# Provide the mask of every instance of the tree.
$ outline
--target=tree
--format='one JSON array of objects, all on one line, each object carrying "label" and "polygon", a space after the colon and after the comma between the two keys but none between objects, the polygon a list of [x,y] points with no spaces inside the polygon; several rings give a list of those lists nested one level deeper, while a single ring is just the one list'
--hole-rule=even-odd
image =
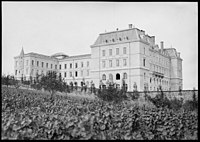
[{"label": "tree", "polygon": [[54,71],[48,71],[46,75],[42,76],[40,83],[40,84],[44,89],[45,90],[49,91],[51,95],[51,98],[53,98],[53,94],[54,95],[56,91],[60,91],[62,85],[62,81],[60,81],[59,77],[58,77],[56,72]]},{"label": "tree", "polygon": [[2,84],[6,85],[8,87],[9,84],[10,86],[10,76],[9,75],[5,76],[6,75],[2,76]]},{"label": "tree", "polygon": [[70,89],[72,93],[73,91],[73,82],[70,82]]}]

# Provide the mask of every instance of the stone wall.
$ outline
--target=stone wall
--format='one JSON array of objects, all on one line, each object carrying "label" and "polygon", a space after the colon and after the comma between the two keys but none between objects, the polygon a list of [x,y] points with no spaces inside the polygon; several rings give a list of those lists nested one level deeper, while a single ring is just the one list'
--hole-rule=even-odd
[{"label": "stone wall", "polygon": [[[182,95],[179,95],[180,93],[179,91],[163,91],[166,96],[170,99],[170,98],[173,99],[175,97],[179,99],[182,98],[184,99],[184,101],[188,100],[192,100],[194,91],[197,99],[198,99],[198,90],[182,90],[181,92]],[[154,97],[158,94],[160,94],[160,92],[154,91],[148,91],[150,92],[146,93],[152,97]],[[143,93],[145,92],[139,92],[141,98],[143,98],[145,94]],[[128,92],[129,95],[133,93],[132,92]]]}]

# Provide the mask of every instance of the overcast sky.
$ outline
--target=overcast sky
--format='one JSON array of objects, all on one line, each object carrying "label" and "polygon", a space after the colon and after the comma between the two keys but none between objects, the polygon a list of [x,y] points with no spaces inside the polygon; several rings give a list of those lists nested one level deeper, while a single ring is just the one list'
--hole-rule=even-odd
[{"label": "overcast sky", "polygon": [[174,47],[180,53],[183,60],[183,88],[186,89],[198,88],[198,20],[197,2],[192,2],[166,3],[162,2],[158,3],[136,2],[85,2],[2,2],[2,74],[14,74],[14,57],[19,55],[23,45],[25,53],[33,52],[47,55],[51,55],[55,53],[62,52],[70,56],[74,55],[87,54],[91,53],[90,47],[95,41],[100,33],[112,31],[128,28],[128,24],[132,24],[138,28],[145,31],[145,33],[151,36],[155,36],[157,45],[160,45],[160,41],[164,41],[164,47],[167,48]]}]

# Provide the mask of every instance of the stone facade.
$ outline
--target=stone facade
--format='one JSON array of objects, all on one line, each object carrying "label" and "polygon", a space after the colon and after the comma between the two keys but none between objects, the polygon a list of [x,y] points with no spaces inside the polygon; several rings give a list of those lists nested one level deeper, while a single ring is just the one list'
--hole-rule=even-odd
[{"label": "stone facade", "polygon": [[[180,57],[180,53],[174,48],[164,48],[164,44],[162,41],[160,44],[160,48],[155,42],[155,37],[145,34],[145,31],[136,28],[132,28],[132,25],[130,24],[128,29],[116,31],[111,32],[101,33],[93,45],[91,45],[91,54],[82,55],[76,56],[68,56],[62,53],[58,53],[51,56],[47,56],[34,53],[25,54],[21,52],[20,56],[15,57],[15,62],[20,63],[15,66],[15,74],[17,78],[22,77],[22,74],[28,77],[32,76],[35,77],[34,72],[38,70],[39,74],[43,71],[44,74],[49,70],[54,70],[58,71],[66,82],[76,81],[80,87],[80,81],[85,80],[89,87],[91,81],[95,83],[95,87],[99,87],[100,83],[106,85],[110,81],[115,82],[119,88],[122,84],[122,80],[124,80],[128,88],[128,92],[133,90],[133,85],[136,84],[139,91],[146,89],[150,91],[156,91],[160,85],[165,90],[177,90],[182,89],[182,60]],[[38,63],[45,62],[43,67],[35,65],[32,65],[32,59],[35,64],[38,60],[40,62]],[[50,64],[57,65],[57,69],[53,68],[46,67],[46,62],[50,67]],[[25,73],[26,70],[30,71]]]}]

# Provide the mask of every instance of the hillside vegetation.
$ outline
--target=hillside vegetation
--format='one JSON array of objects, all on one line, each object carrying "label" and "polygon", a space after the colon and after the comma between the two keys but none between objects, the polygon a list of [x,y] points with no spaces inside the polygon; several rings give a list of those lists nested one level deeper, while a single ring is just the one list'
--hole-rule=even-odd
[{"label": "hillside vegetation", "polygon": [[[114,101],[104,101],[101,99],[95,99],[93,100],[85,98],[77,98],[67,95],[50,95],[47,93],[43,93],[35,91],[25,90],[14,88],[2,87],[2,128],[1,137],[2,139],[37,140],[41,139],[50,140],[57,140],[61,139],[66,140],[96,139],[105,140],[114,140],[118,139],[123,140],[198,140],[198,108],[194,111],[190,109],[183,109],[182,107],[176,111],[168,106],[163,102],[159,104],[154,101],[154,103],[158,107],[140,107],[136,105],[131,105],[127,100],[117,103]],[[162,98],[153,98],[158,100]]]}]

